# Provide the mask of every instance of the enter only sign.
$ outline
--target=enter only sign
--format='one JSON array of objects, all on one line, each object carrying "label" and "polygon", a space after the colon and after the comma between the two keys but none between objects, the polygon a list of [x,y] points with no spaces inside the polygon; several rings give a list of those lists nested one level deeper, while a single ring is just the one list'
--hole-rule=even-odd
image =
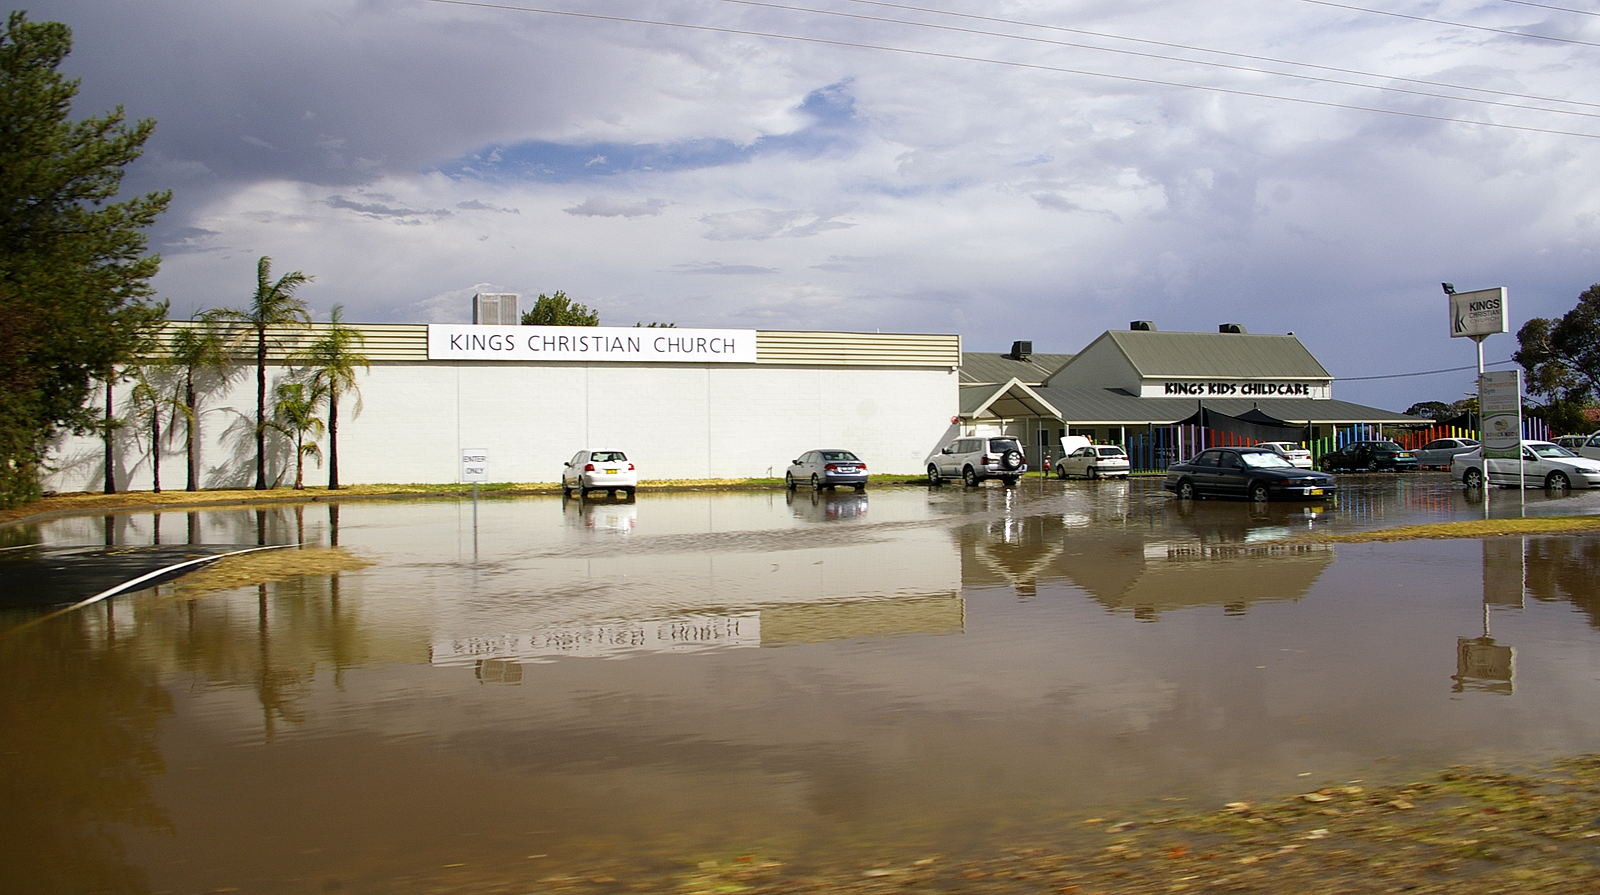
[{"label": "enter only sign", "polygon": [[463,449],[461,456],[461,481],[466,482],[478,483],[488,481],[487,464],[487,451],[480,449]]}]

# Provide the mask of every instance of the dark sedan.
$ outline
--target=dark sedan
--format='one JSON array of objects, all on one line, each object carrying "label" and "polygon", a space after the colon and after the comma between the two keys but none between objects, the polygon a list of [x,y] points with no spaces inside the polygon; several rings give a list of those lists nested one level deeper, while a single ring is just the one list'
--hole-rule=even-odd
[{"label": "dark sedan", "polygon": [[1321,499],[1333,494],[1334,478],[1327,474],[1295,467],[1281,455],[1271,450],[1251,447],[1206,449],[1188,461],[1170,466],[1162,487],[1184,500],[1204,496],[1229,496],[1246,497],[1254,501],[1288,498],[1299,499]]},{"label": "dark sedan", "polygon": [[1391,441],[1359,441],[1350,443],[1335,451],[1324,455],[1320,460],[1320,467],[1326,471],[1354,470],[1371,471],[1387,470],[1398,471],[1415,471],[1420,467],[1416,454]]}]

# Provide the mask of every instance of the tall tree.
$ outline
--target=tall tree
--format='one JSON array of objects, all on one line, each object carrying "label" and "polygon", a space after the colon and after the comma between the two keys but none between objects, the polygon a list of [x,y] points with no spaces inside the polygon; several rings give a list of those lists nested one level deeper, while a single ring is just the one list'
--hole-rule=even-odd
[{"label": "tall tree", "polygon": [[171,363],[181,370],[180,383],[181,392],[173,397],[174,417],[181,415],[185,425],[186,491],[198,491],[198,462],[197,439],[200,429],[199,399],[201,394],[196,381],[209,374],[215,374],[225,381],[231,378],[233,368],[220,322],[224,315],[222,311],[212,310],[194,315],[191,319],[195,325],[179,328],[173,333],[168,348]]},{"label": "tall tree", "polygon": [[336,305],[331,310],[329,328],[294,359],[304,367],[312,383],[325,394],[328,406],[327,429],[329,438],[328,457],[329,471],[328,490],[339,490],[338,467],[338,407],[341,394],[352,394],[357,398],[352,416],[359,414],[362,408],[355,368],[370,369],[369,359],[359,351],[364,345],[364,334],[343,323],[342,306]]},{"label": "tall tree", "polygon": [[150,356],[131,368],[130,374],[133,384],[130,396],[133,406],[129,418],[141,417],[149,420],[150,445],[149,452],[151,467],[153,493],[161,493],[161,413],[166,409],[167,399],[165,379],[169,371],[170,358],[160,356]]},{"label": "tall tree", "polygon": [[1519,349],[1512,357],[1527,373],[1527,391],[1549,399],[1545,409],[1545,421],[1563,431],[1580,431],[1585,425],[1582,411],[1600,398],[1600,283],[1580,294],[1577,306],[1559,319],[1532,318],[1517,333]]},{"label": "tall tree", "polygon": [[266,411],[266,363],[269,341],[268,330],[274,327],[309,326],[310,320],[304,301],[294,297],[295,290],[314,279],[300,271],[293,271],[272,281],[270,256],[262,256],[258,262],[258,284],[250,306],[242,311],[232,311],[229,316],[246,325],[255,337],[257,384],[257,409],[255,430],[256,450],[256,490],[267,490],[265,458],[265,436],[269,423]]},{"label": "tall tree", "polygon": [[521,320],[522,325],[567,326],[599,326],[599,312],[571,300],[563,291],[558,290],[551,296],[540,294],[531,309],[523,313]]},{"label": "tall tree", "polygon": [[39,495],[38,475],[49,443],[64,429],[82,433],[95,428],[95,410],[88,406],[92,380],[133,359],[140,329],[164,314],[148,300],[160,257],[146,254],[146,230],[170,201],[170,192],[156,192],[116,203],[125,166],[137,159],[155,124],[150,119],[126,123],[121,106],[104,115],[72,120],[71,107],[80,83],[57,72],[71,48],[71,29],[58,22],[29,22],[23,12],[11,12],[0,40],[0,506],[11,506]]}]

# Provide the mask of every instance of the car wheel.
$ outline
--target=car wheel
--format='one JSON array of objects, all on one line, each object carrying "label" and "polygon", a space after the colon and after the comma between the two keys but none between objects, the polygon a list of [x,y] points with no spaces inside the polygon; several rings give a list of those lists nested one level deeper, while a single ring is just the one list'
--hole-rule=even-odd
[{"label": "car wheel", "polygon": [[1370,472],[1376,472],[1379,468],[1379,463],[1375,460],[1369,460],[1365,467],[1365,471]]},{"label": "car wheel", "polygon": [[823,485],[818,475],[814,474],[811,477],[810,482],[811,488],[813,492],[819,492],[823,489]]},{"label": "car wheel", "polygon": [[1258,503],[1263,503],[1269,500],[1269,492],[1267,486],[1262,483],[1259,482],[1252,484],[1249,490],[1249,495],[1251,500]]},{"label": "car wheel", "polygon": [[1056,471],[1057,477],[1062,480],[1065,480],[1069,477],[1064,465],[1057,464]]},{"label": "car wheel", "polygon": [[791,473],[785,472],[785,486],[788,491],[793,491],[797,489],[797,484]]},{"label": "car wheel", "polygon": [[1183,500],[1193,500],[1196,496],[1196,491],[1192,481],[1185,479],[1178,483],[1176,491],[1178,497]]},{"label": "car wheel", "polygon": [[929,484],[933,486],[938,486],[942,484],[942,477],[936,464],[930,463],[927,469]]},{"label": "car wheel", "polygon": [[1468,489],[1476,490],[1484,487],[1484,475],[1481,469],[1474,467],[1469,467],[1465,472],[1463,476],[1463,482]]},{"label": "car wheel", "polygon": [[967,466],[963,471],[963,480],[967,487],[976,487],[979,483],[979,479],[974,468]]},{"label": "car wheel", "polygon": [[631,501],[635,499],[636,492],[636,488],[628,488],[624,490],[625,499]]},{"label": "car wheel", "polygon": [[1007,487],[1012,487],[1016,486],[1019,480],[1018,477],[1012,476],[1008,476],[1002,478],[1003,484]]},{"label": "car wheel", "polygon": [[572,496],[572,491],[571,487],[563,483],[561,490],[564,499],[570,499]]},{"label": "car wheel", "polygon": [[1087,469],[1087,477],[1092,480],[1095,480],[1099,478],[1098,469],[1092,466]]},{"label": "car wheel", "polygon": [[866,489],[866,484],[859,484],[855,486],[856,493],[864,493]]},{"label": "car wheel", "polygon": [[1564,491],[1570,489],[1570,481],[1565,473],[1558,471],[1553,471],[1547,476],[1545,484],[1548,490],[1557,491]]}]

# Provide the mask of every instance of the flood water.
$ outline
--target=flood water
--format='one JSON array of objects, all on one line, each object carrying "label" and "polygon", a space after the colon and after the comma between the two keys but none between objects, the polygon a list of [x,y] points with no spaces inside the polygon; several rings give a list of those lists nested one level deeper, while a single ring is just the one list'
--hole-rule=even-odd
[{"label": "flood water", "polygon": [[[618,891],[664,868],[755,854],[797,867],[872,867],[875,860],[1067,839],[1087,816],[1112,816],[1164,798],[1207,807],[1356,779],[1391,782],[1457,762],[1518,762],[1600,750],[1600,536],[1328,545],[1293,536],[1492,515],[1600,513],[1600,494],[1490,493],[1488,506],[1438,475],[1345,477],[1333,506],[1175,501],[1150,480],[878,489],[865,493],[641,493],[635,503],[534,498],[352,502],[56,519],[9,535],[47,545],[333,543],[375,561],[369,568],[183,598],[168,584],[68,613],[0,639],[1,874],[14,892],[304,892],[539,891],[577,875]],[[1,631],[42,613],[6,610]]]}]

